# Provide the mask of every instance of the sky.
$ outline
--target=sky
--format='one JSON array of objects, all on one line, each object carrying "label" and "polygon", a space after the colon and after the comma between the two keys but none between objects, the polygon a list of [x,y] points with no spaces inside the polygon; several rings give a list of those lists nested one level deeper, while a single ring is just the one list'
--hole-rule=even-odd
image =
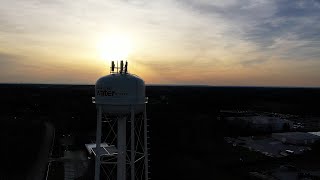
[{"label": "sky", "polygon": [[113,51],[124,51],[122,57],[129,61],[129,72],[139,75],[148,84],[210,85],[217,86],[287,86],[320,87],[320,0],[216,0],[99,0],[79,0],[75,1],[57,0],[0,0],[0,83],[94,84],[99,77],[109,74],[109,65],[112,60],[117,61]]}]

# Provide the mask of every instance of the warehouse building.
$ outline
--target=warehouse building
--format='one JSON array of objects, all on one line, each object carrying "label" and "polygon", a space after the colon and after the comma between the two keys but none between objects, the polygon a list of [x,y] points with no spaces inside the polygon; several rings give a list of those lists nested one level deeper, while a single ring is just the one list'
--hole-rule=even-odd
[{"label": "warehouse building", "polygon": [[271,137],[282,142],[283,143],[297,145],[309,145],[314,143],[320,140],[319,132],[309,132],[311,133],[305,132],[288,132],[284,133],[273,133]]}]

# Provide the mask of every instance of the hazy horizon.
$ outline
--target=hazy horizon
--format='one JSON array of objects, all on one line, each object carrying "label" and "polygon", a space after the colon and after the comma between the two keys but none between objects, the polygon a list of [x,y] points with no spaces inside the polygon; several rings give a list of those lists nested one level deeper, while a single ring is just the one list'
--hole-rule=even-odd
[{"label": "hazy horizon", "polygon": [[230,0],[220,1],[198,0],[165,0],[161,1],[115,0],[105,1],[101,0],[93,1],[37,1],[0,0],[0,83],[65,84],[94,84],[99,77],[109,74],[109,61],[124,58],[129,61],[129,71],[142,77],[148,85],[153,84],[162,84],[224,86],[293,87],[320,87],[320,1],[316,0],[303,1],[277,0],[246,0],[242,1]]},{"label": "hazy horizon", "polygon": [[[304,88],[319,89],[320,87],[320,86],[261,86],[241,85],[238,86],[234,85],[224,85],[226,86],[220,85],[216,85],[196,84],[148,84],[148,83],[144,85],[147,86],[161,86],[180,87],[210,87],[215,88],[213,87],[222,88],[294,88],[292,89],[299,88],[297,89]],[[0,81],[0,85],[41,85],[64,86],[95,86],[95,83],[89,84],[81,83],[83,84],[79,84],[61,83],[30,83],[26,82],[22,83],[1,83]]]}]

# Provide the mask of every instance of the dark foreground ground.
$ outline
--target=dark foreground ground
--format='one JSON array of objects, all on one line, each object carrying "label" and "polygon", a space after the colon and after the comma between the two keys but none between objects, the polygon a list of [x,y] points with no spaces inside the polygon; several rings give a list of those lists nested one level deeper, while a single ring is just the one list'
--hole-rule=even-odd
[{"label": "dark foreground ground", "polygon": [[[312,88],[272,88],[250,87],[204,87],[178,86],[148,86],[145,93],[149,98],[147,110],[150,125],[151,147],[151,179],[248,179],[248,173],[246,168],[250,168],[262,166],[268,166],[269,161],[256,154],[258,160],[245,164],[239,160],[239,156],[242,152],[231,147],[223,142],[223,137],[242,133],[235,130],[230,131],[219,119],[219,113],[222,109],[264,111],[298,115],[302,117],[320,116],[319,104],[320,100],[320,89]],[[56,138],[66,134],[71,134],[76,137],[74,148],[84,149],[84,144],[89,142],[88,135],[95,131],[96,121],[96,112],[95,105],[91,103],[91,98],[94,94],[94,86],[84,85],[27,85],[1,84],[0,89],[0,116],[1,120],[0,133],[2,163],[5,167],[0,169],[0,179],[26,179],[36,160],[41,146],[46,142],[42,142],[45,127],[44,122],[50,122],[54,125]],[[60,146],[54,146],[52,157],[59,157],[63,151]],[[305,163],[310,162],[314,155],[296,160]]]}]

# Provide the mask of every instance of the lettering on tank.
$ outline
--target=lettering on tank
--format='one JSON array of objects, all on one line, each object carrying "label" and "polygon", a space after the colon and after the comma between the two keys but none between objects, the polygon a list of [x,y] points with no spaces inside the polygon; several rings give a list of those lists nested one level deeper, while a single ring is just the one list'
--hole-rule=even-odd
[{"label": "lettering on tank", "polygon": [[96,93],[97,96],[125,96],[129,94],[126,92],[122,92],[115,90],[114,90],[111,88],[97,88]]}]

